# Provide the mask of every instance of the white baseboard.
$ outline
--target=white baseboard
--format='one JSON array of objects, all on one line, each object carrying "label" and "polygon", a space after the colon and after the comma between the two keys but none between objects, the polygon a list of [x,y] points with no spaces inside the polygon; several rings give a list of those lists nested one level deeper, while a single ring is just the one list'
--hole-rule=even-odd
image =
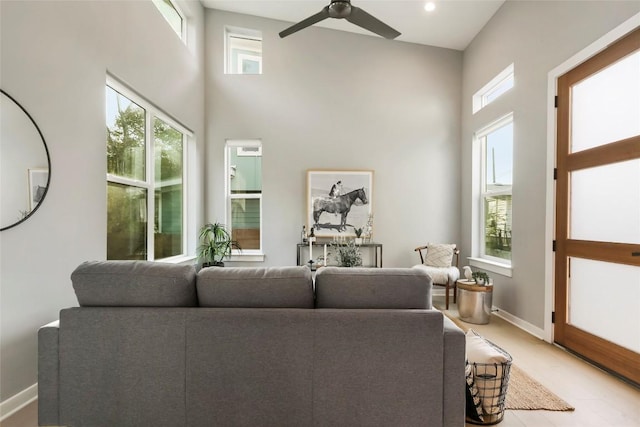
[{"label": "white baseboard", "polygon": [[[512,324],[537,338],[544,340],[545,334],[543,329],[521,319],[510,313],[493,305],[492,310],[493,314]],[[434,288],[432,291],[432,296],[445,297],[445,288]],[[453,296],[452,292],[450,292],[450,298],[454,297]],[[451,298],[450,302],[454,301]]]},{"label": "white baseboard", "polygon": [[534,336],[544,341],[545,334],[543,329],[536,326],[515,316],[510,313],[499,308],[494,306],[493,308],[493,314],[501,318],[517,327]]},{"label": "white baseboard", "polygon": [[0,403],[0,421],[4,420],[27,405],[36,400],[38,395],[38,386],[37,383],[33,385]]}]

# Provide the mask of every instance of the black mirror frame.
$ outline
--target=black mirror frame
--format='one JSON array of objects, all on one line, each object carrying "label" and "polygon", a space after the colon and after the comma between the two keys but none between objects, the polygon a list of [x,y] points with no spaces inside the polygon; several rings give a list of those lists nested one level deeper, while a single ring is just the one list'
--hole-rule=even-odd
[{"label": "black mirror frame", "polygon": [[0,89],[0,93],[6,96],[14,102],[26,115],[35,127],[42,141],[44,147],[47,160],[48,169],[47,184],[41,199],[37,206],[29,212],[26,216],[10,225],[6,226],[0,228],[0,231],[4,231],[13,228],[29,219],[41,206],[48,192],[51,180],[51,160],[48,148],[44,137],[40,129],[33,118],[19,102],[12,96],[2,89]]}]

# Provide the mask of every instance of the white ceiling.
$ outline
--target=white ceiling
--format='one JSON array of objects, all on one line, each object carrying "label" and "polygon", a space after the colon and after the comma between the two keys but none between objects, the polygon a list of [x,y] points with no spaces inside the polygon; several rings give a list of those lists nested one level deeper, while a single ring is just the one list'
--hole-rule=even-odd
[{"label": "white ceiling", "polygon": [[[506,0],[435,0],[436,8],[434,12],[425,12],[424,7],[426,0],[352,0],[353,5],[359,7],[402,33],[396,40],[459,50],[463,51],[505,1]],[[286,21],[283,25],[283,30],[289,26],[321,11],[323,7],[329,4],[330,0],[232,0],[228,1],[208,0],[200,0],[205,7]],[[343,19],[326,19],[315,26],[377,36]],[[295,38],[295,33],[289,36]]]}]

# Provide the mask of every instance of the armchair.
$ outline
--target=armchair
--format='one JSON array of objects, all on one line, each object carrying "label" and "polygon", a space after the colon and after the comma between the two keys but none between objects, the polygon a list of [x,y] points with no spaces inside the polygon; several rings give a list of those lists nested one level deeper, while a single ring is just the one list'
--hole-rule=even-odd
[{"label": "armchair", "polygon": [[421,264],[414,267],[424,269],[432,279],[434,285],[445,286],[445,304],[447,311],[449,308],[449,289],[453,287],[453,302],[456,303],[456,285],[457,281],[460,277],[459,264],[459,251],[454,244],[436,244],[430,243],[425,246],[419,246],[413,250],[419,253]]}]

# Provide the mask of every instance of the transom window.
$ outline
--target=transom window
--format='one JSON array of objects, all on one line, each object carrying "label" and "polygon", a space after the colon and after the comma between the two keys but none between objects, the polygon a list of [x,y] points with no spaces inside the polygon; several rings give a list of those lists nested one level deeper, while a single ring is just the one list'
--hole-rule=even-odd
[{"label": "transom window", "polygon": [[497,99],[512,88],[513,88],[515,80],[514,77],[514,64],[512,63],[505,69],[495,77],[481,89],[473,95],[472,104],[473,114],[474,114]]},{"label": "transom window", "polygon": [[173,2],[170,0],[152,0],[154,4],[166,20],[177,35],[183,40],[185,39],[185,20],[183,15]]},{"label": "transom window", "polygon": [[262,144],[260,140],[227,140],[226,148],[227,182],[227,226],[231,229],[232,237],[239,245],[241,249],[232,251],[236,255],[249,256],[262,254]]},{"label": "transom window", "polygon": [[261,31],[232,27],[225,28],[226,35],[225,40],[226,45],[225,74],[262,74],[262,35]]},{"label": "transom window", "polygon": [[169,118],[148,102],[114,82],[109,82],[106,88],[107,213],[107,259],[122,260],[157,260],[186,254],[186,227],[185,178],[186,141],[189,134],[187,130]]}]

